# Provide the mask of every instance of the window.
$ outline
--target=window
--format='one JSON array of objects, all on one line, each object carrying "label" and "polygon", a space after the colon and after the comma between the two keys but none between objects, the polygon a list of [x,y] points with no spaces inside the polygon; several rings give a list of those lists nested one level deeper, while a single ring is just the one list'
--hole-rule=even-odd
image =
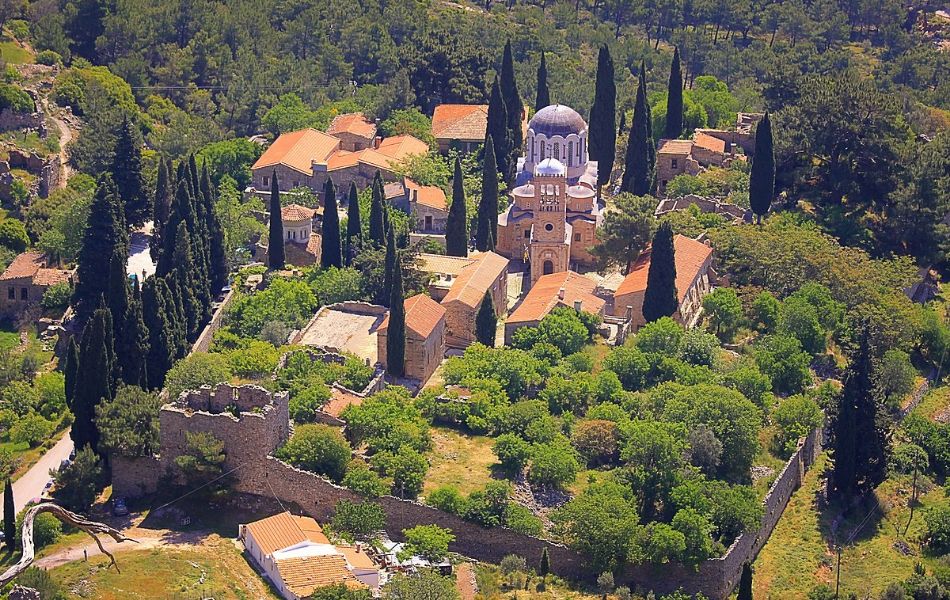
[{"label": "window", "polygon": [[540,161],[543,161],[545,158],[546,150],[544,142],[542,141],[540,145]]},{"label": "window", "polygon": [[675,169],[678,168],[678,161],[676,158],[672,158],[674,159],[671,159],[671,168]]},{"label": "window", "polygon": [[24,287],[22,288],[21,289],[21,300],[28,300],[29,298],[28,292],[28,288]]},{"label": "window", "polygon": [[554,271],[554,266],[552,260],[546,260],[543,262],[542,273],[544,275],[552,274]]},{"label": "window", "polygon": [[574,238],[575,241],[581,241],[581,234],[579,233],[575,233]]},{"label": "window", "polygon": [[426,215],[424,219],[424,229],[427,230],[431,230],[433,226],[433,219],[431,215]]},{"label": "window", "polygon": [[298,180],[294,180],[293,183],[293,187],[297,187],[299,186],[299,182]]},{"label": "window", "polygon": [[9,287],[8,290],[8,299],[11,300],[15,300],[16,296],[15,289],[14,287]]},{"label": "window", "polygon": [[557,160],[561,159],[560,158],[560,154],[559,150],[560,146],[557,142],[553,146],[553,158]]},{"label": "window", "polygon": [[569,140],[568,145],[568,152],[566,158],[567,158],[568,166],[571,166],[572,162],[572,158],[574,154],[574,142]]},{"label": "window", "polygon": [[530,229],[525,229],[524,232],[524,238],[526,239],[530,238]]},{"label": "window", "polygon": [[551,223],[546,223],[544,226],[545,230],[549,232],[553,231],[554,227],[555,226]]},{"label": "window", "polygon": [[262,179],[262,183],[264,187],[270,186],[269,185],[269,177],[265,176],[263,176]]},{"label": "window", "polygon": [[289,241],[292,237],[292,232],[288,230],[287,233],[287,238]]}]

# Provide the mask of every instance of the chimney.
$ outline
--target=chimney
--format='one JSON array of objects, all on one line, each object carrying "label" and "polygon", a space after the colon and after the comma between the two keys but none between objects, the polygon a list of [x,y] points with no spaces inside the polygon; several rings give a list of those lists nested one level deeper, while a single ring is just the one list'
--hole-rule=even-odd
[{"label": "chimney", "polygon": [[380,145],[382,140],[381,136],[376,136],[374,139],[373,145],[374,149],[378,149]]},{"label": "chimney", "polygon": [[580,312],[581,312],[582,308],[582,301],[578,299],[573,302],[575,311]]},{"label": "chimney", "polygon": [[412,201],[414,202],[418,202],[418,189],[413,189],[412,192]]},{"label": "chimney", "polygon": [[559,288],[558,297],[560,300],[564,300],[565,296],[565,288],[563,287]]}]

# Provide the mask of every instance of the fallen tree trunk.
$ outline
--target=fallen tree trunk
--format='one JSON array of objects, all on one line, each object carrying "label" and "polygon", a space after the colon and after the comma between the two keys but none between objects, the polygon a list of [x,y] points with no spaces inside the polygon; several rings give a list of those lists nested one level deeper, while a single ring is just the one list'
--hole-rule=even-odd
[{"label": "fallen tree trunk", "polygon": [[128,541],[138,543],[133,539],[128,537],[119,531],[103,523],[92,521],[55,504],[51,503],[43,503],[33,506],[28,509],[24,517],[21,536],[22,542],[22,555],[20,560],[0,575],[0,586],[7,584],[28,568],[35,559],[35,550],[33,537],[34,519],[39,513],[48,512],[52,514],[61,521],[84,531],[95,540],[101,552],[109,557],[112,565],[118,570],[118,566],[113,555],[105,549],[98,536],[102,534],[110,536],[117,542]]}]

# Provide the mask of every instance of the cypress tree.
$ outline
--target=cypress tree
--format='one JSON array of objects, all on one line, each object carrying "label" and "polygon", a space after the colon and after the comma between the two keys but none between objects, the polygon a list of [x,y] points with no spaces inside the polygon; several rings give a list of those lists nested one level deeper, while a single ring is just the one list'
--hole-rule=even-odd
[{"label": "cypress tree", "polygon": [[759,224],[768,212],[774,195],[776,172],[772,131],[769,114],[767,112],[756,128],[755,149],[750,176],[749,189],[750,204]]},{"label": "cypress tree", "polygon": [[194,292],[195,286],[193,264],[192,247],[189,233],[184,223],[180,223],[176,234],[177,242],[173,258],[176,268],[172,275],[177,282],[179,294],[181,298],[186,326],[186,338],[190,341],[196,339],[202,323],[202,308],[198,298]]},{"label": "cypress tree", "polygon": [[547,71],[545,54],[542,50],[539,66],[537,72],[537,88],[536,95],[535,110],[538,111],[551,104],[549,90],[547,80]]},{"label": "cypress tree", "polygon": [[394,268],[392,286],[389,300],[390,306],[386,345],[386,354],[387,360],[386,369],[387,373],[394,377],[403,377],[405,373],[405,361],[406,331],[402,276],[401,269]]},{"label": "cypress tree", "polygon": [[468,253],[468,239],[466,205],[461,167],[458,157],[456,156],[454,170],[452,203],[449,209],[446,228],[446,255],[455,256],[465,257]]},{"label": "cypress tree", "polygon": [[151,209],[142,173],[142,144],[141,135],[137,127],[126,117],[117,137],[113,160],[110,171],[123,207],[125,222],[131,225],[140,225],[148,219],[151,213]]},{"label": "cypress tree", "polygon": [[664,137],[667,139],[677,139],[683,134],[683,85],[678,47],[674,47],[674,52],[668,85],[667,104]]},{"label": "cypress tree", "polygon": [[510,40],[506,42],[503,54],[500,83],[507,114],[507,120],[510,139],[510,147],[509,152],[516,161],[523,144],[523,134],[521,125],[524,106],[519,93],[514,72],[513,59]]},{"label": "cypress tree", "polygon": [[653,322],[663,317],[672,316],[678,307],[678,297],[675,283],[676,279],[675,256],[672,228],[668,222],[663,222],[658,228],[651,245],[650,264],[647,279],[647,284],[642,309],[642,313],[646,322]]},{"label": "cypress tree", "polygon": [[174,185],[172,179],[172,168],[171,161],[159,159],[159,163],[155,194],[154,193],[152,214],[153,228],[152,237],[150,241],[150,255],[153,261],[158,261],[162,246],[162,237],[164,228],[169,218],[172,202]]},{"label": "cypress tree", "polygon": [[211,294],[219,292],[227,282],[229,267],[224,242],[224,232],[215,209],[216,197],[207,165],[205,162],[202,166],[201,181],[201,189],[205,207],[204,213],[210,253],[209,258],[210,264],[209,281]]},{"label": "cypress tree", "polygon": [[[656,160],[656,149],[655,136],[652,127],[652,110],[648,102],[645,102],[647,141],[646,146],[648,161],[647,167],[649,183],[650,194],[654,194],[656,186],[656,172],[655,168]],[[642,89],[644,99],[647,98],[645,63],[641,60],[641,76],[639,84]]]},{"label": "cypress tree", "polygon": [[281,206],[279,193],[278,180],[276,170],[273,171],[271,183],[270,214],[268,244],[268,256],[269,268],[273,270],[279,270],[284,268],[285,261],[284,250],[284,235],[281,214]]},{"label": "cypress tree", "polygon": [[598,162],[598,179],[597,183],[599,188],[609,182],[615,157],[616,147],[616,86],[614,76],[614,64],[606,43],[599,51],[594,100],[591,110],[589,128],[589,150],[590,158]]},{"label": "cypress tree", "polygon": [[347,267],[351,264],[352,260],[361,244],[362,240],[362,228],[359,201],[357,189],[355,183],[351,183],[348,196],[347,221],[347,227],[345,248],[346,248],[344,257]]},{"label": "cypress tree", "polygon": [[484,161],[482,173],[482,195],[479,203],[476,236],[476,248],[480,251],[489,250],[489,239],[493,238],[497,230],[498,210],[498,191],[497,171],[494,158],[494,146],[492,137],[488,135],[485,140],[484,153]]},{"label": "cypress tree", "polygon": [[493,140],[496,168],[509,183],[514,170],[510,165],[511,161],[511,140],[507,125],[508,119],[508,111],[502,94],[500,82],[496,76],[492,86],[489,101],[487,119],[486,137],[490,136]]},{"label": "cypress tree", "polygon": [[16,516],[14,495],[12,482],[9,476],[5,482],[3,504],[4,502],[3,510],[4,534],[5,542],[8,553],[12,553],[14,549],[16,537]]},{"label": "cypress tree", "polygon": [[129,293],[128,278],[126,270],[126,259],[121,253],[115,252],[110,262],[109,281],[107,293],[107,306],[113,316],[118,316],[114,320],[114,325],[112,333],[114,339],[118,340],[121,336],[124,325],[122,318],[129,305]]},{"label": "cypress tree", "polygon": [[475,328],[476,338],[478,342],[490,347],[495,347],[497,320],[494,303],[490,291],[487,291],[476,315]]},{"label": "cypress tree", "polygon": [[73,296],[73,303],[79,323],[83,323],[97,307],[100,300],[108,291],[111,258],[117,251],[127,253],[127,237],[123,220],[122,212],[112,180],[108,175],[100,176],[95,197],[92,203],[78,258],[77,281]]},{"label": "cypress tree", "polygon": [[394,228],[389,228],[387,235],[387,240],[385,256],[385,265],[382,298],[382,304],[389,306],[390,299],[394,277],[394,273],[400,268],[399,259],[396,246]]},{"label": "cypress tree", "polygon": [[111,332],[111,317],[107,308],[100,308],[93,312],[83,331],[77,380],[75,388],[72,410],[75,418],[71,427],[71,437],[77,449],[89,446],[94,451],[98,451],[99,433],[95,423],[95,409],[103,399],[110,400],[112,396],[113,366],[112,361],[113,353]]},{"label": "cypress tree", "polygon": [[165,299],[167,292],[167,287],[163,278],[153,277],[145,281],[142,292],[142,307],[149,338],[148,351],[146,355],[146,369],[148,389],[159,389],[163,386],[166,373],[171,367],[175,357],[176,351],[174,316],[174,308],[170,309],[166,306]]},{"label": "cypress tree", "polygon": [[133,385],[145,388],[147,384],[147,358],[149,350],[149,332],[144,320],[141,290],[136,278],[123,321],[124,326],[121,338],[117,338],[116,343],[122,344],[116,354],[121,367],[121,375],[124,382],[128,385]]},{"label": "cypress tree", "polygon": [[538,573],[542,578],[549,574],[550,570],[550,559],[548,551],[546,547],[542,547],[542,553],[540,559]]},{"label": "cypress tree", "polygon": [[745,562],[743,565],[742,571],[738,587],[737,600],[753,600],[753,592],[752,588],[753,580],[752,578],[753,574],[751,566],[749,562]]},{"label": "cypress tree", "polygon": [[78,375],[77,371],[79,364],[79,347],[76,342],[75,336],[71,336],[67,345],[63,368],[64,380],[64,390],[67,407],[71,409]]},{"label": "cypress tree", "polygon": [[341,239],[340,226],[335,187],[331,179],[327,178],[324,188],[324,213],[321,243],[321,267],[343,267],[341,248]]},{"label": "cypress tree", "polygon": [[861,325],[856,348],[852,351],[839,398],[838,409],[832,421],[831,430],[832,436],[831,455],[833,461],[832,490],[846,500],[872,490],[885,479],[889,453],[890,429],[884,406],[877,396],[874,378],[874,351],[867,323]]},{"label": "cypress tree", "polygon": [[189,349],[187,337],[187,319],[180,291],[180,287],[177,277],[173,276],[163,278],[165,286],[156,288],[164,294],[164,302],[170,316],[171,332],[175,359],[185,356]]},{"label": "cypress tree", "polygon": [[647,107],[642,74],[637,90],[633,118],[629,135],[625,161],[625,167],[621,183],[621,191],[632,193],[639,196],[648,195],[650,191],[652,178],[650,164],[650,148]]},{"label": "cypress tree", "polygon": [[375,243],[377,247],[384,247],[386,243],[385,208],[384,189],[380,171],[377,170],[372,183],[372,197],[370,212],[369,235],[370,239]]}]

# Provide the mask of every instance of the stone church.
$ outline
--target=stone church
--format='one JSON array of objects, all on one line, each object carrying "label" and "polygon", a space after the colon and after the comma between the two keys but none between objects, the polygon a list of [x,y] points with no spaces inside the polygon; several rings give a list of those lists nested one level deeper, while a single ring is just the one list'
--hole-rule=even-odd
[{"label": "stone church", "polygon": [[552,105],[539,110],[528,123],[525,155],[519,159],[516,186],[511,192],[512,204],[499,216],[496,252],[514,260],[524,260],[530,269],[532,286],[542,275],[593,266],[595,260],[589,250],[597,243],[596,230],[602,222],[604,209],[596,195],[597,162],[588,160],[588,125],[577,112],[563,105]]}]

